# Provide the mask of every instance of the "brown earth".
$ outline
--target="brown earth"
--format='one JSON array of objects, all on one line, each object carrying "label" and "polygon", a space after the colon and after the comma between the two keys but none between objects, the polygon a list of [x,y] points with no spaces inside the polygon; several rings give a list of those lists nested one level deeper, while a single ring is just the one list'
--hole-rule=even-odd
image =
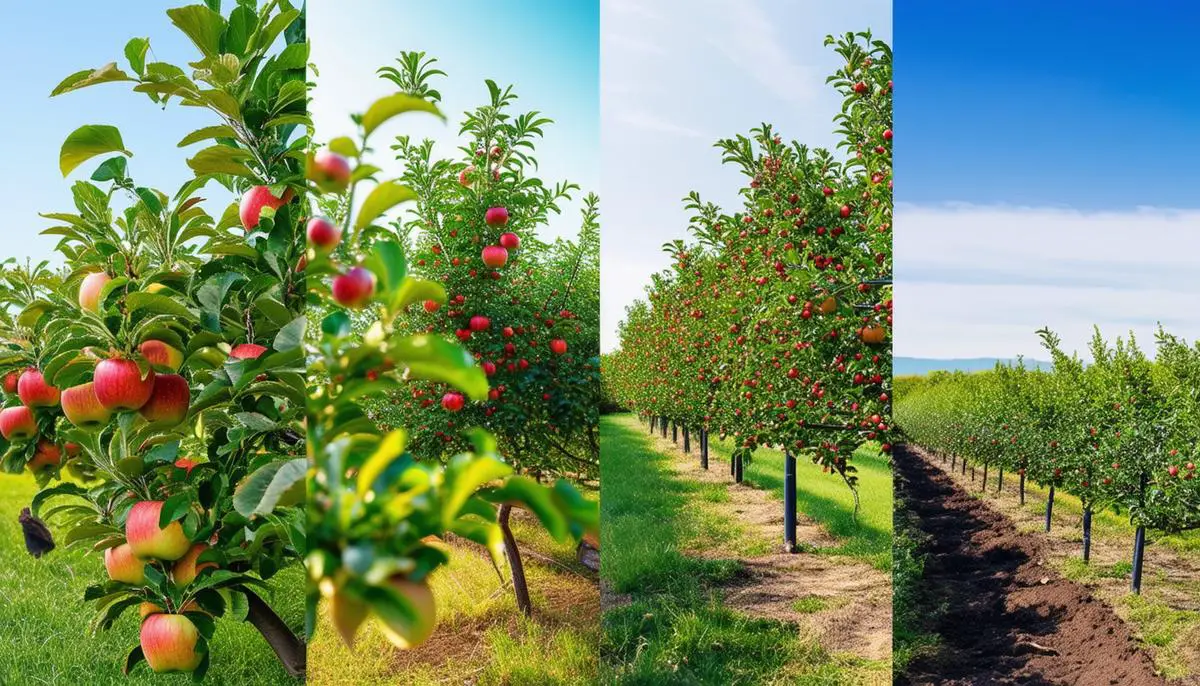
[{"label": "brown earth", "polygon": [[[727,502],[702,504],[743,525],[745,530],[741,546],[709,545],[688,553],[704,557],[739,560],[744,572],[721,589],[725,606],[747,615],[794,623],[830,652],[851,654],[867,660],[890,660],[891,651],[891,575],[848,557],[819,554],[819,549],[837,547],[837,541],[820,524],[798,513],[797,540],[801,553],[783,553],[783,502],[766,491],[733,482],[726,464],[712,459],[708,470],[701,470],[696,443],[690,456],[678,445],[655,434],[656,449],[675,458],[671,464],[681,477],[700,482],[724,485],[730,498]],[[805,612],[795,607],[798,600],[816,597],[819,610]],[[760,555],[744,555],[746,539],[762,544],[748,547],[779,551]]]},{"label": "brown earth", "polygon": [[904,500],[926,536],[925,588],[946,611],[928,628],[942,638],[938,652],[916,659],[896,684],[978,685],[983,684],[1162,686],[1166,682],[1159,676],[1149,655],[1139,648],[1128,626],[1084,585],[1063,579],[1048,565],[1048,543],[1036,533],[1020,533],[1010,520],[967,492],[919,449],[898,445],[894,458],[897,497]]}]

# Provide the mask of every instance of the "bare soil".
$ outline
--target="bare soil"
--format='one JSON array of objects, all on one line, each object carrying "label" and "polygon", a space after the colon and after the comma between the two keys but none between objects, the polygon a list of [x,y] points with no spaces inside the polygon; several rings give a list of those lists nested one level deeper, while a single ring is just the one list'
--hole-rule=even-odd
[{"label": "bare soil", "polygon": [[897,498],[902,498],[918,520],[918,527],[928,535],[925,588],[945,610],[930,628],[944,641],[937,653],[916,659],[896,684],[980,685],[985,684],[1161,686],[1166,683],[1157,673],[1149,655],[1139,647],[1127,624],[1086,586],[1062,578],[1048,563],[1050,551],[1045,538],[1035,533],[1021,533],[1012,521],[963,489],[919,448],[898,445],[894,458]]}]

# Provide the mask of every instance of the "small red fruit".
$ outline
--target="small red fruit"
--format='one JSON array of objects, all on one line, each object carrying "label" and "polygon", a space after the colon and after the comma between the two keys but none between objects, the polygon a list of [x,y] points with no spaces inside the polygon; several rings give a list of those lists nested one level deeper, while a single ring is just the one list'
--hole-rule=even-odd
[{"label": "small red fruit", "polygon": [[504,226],[509,222],[509,213],[507,209],[503,207],[490,207],[485,213],[485,223],[489,226],[495,227]]},{"label": "small red fruit", "polygon": [[464,396],[458,393],[452,392],[444,394],[441,403],[444,409],[451,412],[458,412],[464,407],[465,401]]},{"label": "small red fruit", "polygon": [[332,286],[333,298],[342,306],[354,309],[365,307],[370,301],[374,293],[376,284],[375,277],[370,271],[363,267],[357,265],[345,273],[334,278]]},{"label": "small red fruit", "polygon": [[515,250],[519,248],[520,242],[520,238],[514,233],[510,232],[506,232],[499,237],[499,244],[508,250]]},{"label": "small red fruit", "polygon": [[481,254],[482,261],[488,266],[494,268],[504,267],[508,260],[508,251],[504,247],[497,245],[484,247]]},{"label": "small red fruit", "polygon": [[308,239],[319,254],[327,254],[335,248],[341,239],[341,229],[326,217],[313,217],[308,221],[306,230]]}]

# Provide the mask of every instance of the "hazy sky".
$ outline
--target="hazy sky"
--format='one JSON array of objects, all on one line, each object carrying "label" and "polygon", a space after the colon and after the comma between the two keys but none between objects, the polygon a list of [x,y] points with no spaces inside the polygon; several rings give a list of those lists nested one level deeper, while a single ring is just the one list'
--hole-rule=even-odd
[{"label": "hazy sky", "polygon": [[[535,109],[556,122],[545,128],[545,138],[537,143],[538,175],[548,184],[567,179],[584,187],[540,235],[544,239],[576,234],[580,225],[581,198],[589,191],[599,192],[599,13],[597,1],[526,0],[503,3],[485,0],[461,0],[454,2],[397,2],[393,0],[309,1],[308,27],[313,61],[319,70],[311,106],[319,141],[355,132],[349,114],[364,111],[375,99],[396,91],[395,85],[376,76],[377,68],[393,64],[401,51],[425,51],[447,75],[434,83],[443,96],[441,108],[450,120],[446,125],[429,115],[411,114],[394,119],[371,138],[376,153],[369,161],[385,170],[384,179],[403,171],[389,148],[397,135],[408,135],[415,141],[433,138],[437,155],[458,159],[458,129],[462,113],[489,102],[485,79],[491,78],[501,86],[514,85],[517,98],[513,115]],[[601,194],[602,222],[606,222],[604,198]]]},{"label": "hazy sky", "polygon": [[816,0],[606,0],[602,1],[602,183],[606,210],[602,232],[602,351],[617,347],[616,328],[630,302],[642,296],[651,274],[669,266],[661,244],[686,235],[688,214],[680,200],[692,190],[732,211],[740,208],[737,191],[747,181],[735,168],[721,165],[720,152],[712,145],[719,139],[745,133],[764,122],[773,124],[781,135],[813,146],[832,147],[835,143],[832,120],[842,100],[824,81],[840,65],[840,58],[822,42],[825,36],[870,28],[878,39],[891,40],[891,0],[857,0],[836,3]]},{"label": "hazy sky", "polygon": [[1089,2],[1086,12],[1068,3],[937,2],[896,0],[894,10],[896,40],[895,163],[897,214],[895,224],[896,301],[895,355],[925,357],[1029,356],[1046,359],[1033,332],[1045,324],[1058,331],[1069,349],[1085,349],[1095,323],[1110,338],[1133,330],[1144,349],[1151,350],[1156,322],[1189,339],[1200,338],[1200,321],[1191,315],[1200,293],[1195,273],[1200,242],[1200,202],[1192,170],[1200,152],[1196,112],[1200,105],[1200,74],[1191,68],[1194,30],[1200,23],[1200,7],[1166,0]]},{"label": "hazy sky", "polygon": [[[199,56],[193,45],[171,25],[164,10],[182,4],[178,1],[145,0],[134,3],[60,3],[6,3],[0,29],[0,63],[7,65],[0,79],[5,104],[0,109],[0,123],[8,164],[0,165],[0,183],[6,190],[6,217],[0,256],[57,260],[56,238],[38,234],[52,223],[38,216],[38,212],[73,211],[70,188],[72,182],[89,177],[103,157],[84,163],[65,181],[57,164],[62,143],[77,127],[88,124],[112,124],[121,131],[126,148],[135,154],[129,161],[129,171],[135,181],[173,194],[192,174],[185,161],[189,151],[176,148],[177,142],[192,130],[214,123],[208,111],[171,105],[166,112],[143,95],[132,92],[129,83],[103,84],[50,99],[49,92],[67,76],[85,68],[95,68],[114,61],[127,70],[123,49],[130,37],[150,37],[153,59],[183,65]],[[209,212],[219,214],[228,200],[226,195],[220,204],[209,204]],[[214,199],[213,191],[203,195]]]}]

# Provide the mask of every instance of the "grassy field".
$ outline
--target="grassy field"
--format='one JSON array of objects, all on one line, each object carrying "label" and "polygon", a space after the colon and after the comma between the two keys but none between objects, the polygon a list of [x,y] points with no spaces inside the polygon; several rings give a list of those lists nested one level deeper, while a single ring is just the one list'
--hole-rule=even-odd
[{"label": "grassy field", "polygon": [[355,649],[345,647],[324,612],[309,651],[309,684],[335,686],[346,684],[403,684],[407,686],[432,686],[436,684],[472,684],[476,686],[564,686],[597,682],[599,593],[595,575],[577,562],[574,543],[558,544],[529,516],[517,510],[513,517],[514,533],[520,543],[535,614],[530,621],[521,617],[509,584],[501,580],[480,547],[469,543],[450,543],[451,563],[433,576],[433,586],[438,604],[438,626],[430,640],[414,650],[398,651],[370,623],[358,636]]},{"label": "grassy field", "polygon": [[[0,474],[0,684],[106,686],[137,684],[191,684],[187,675],[153,675],[144,664],[130,678],[120,674],[125,657],[138,641],[138,619],[135,612],[128,612],[108,631],[91,638],[87,631],[93,610],[81,600],[86,586],[104,578],[101,556],[59,548],[39,560],[27,555],[17,518],[21,508],[27,506],[37,487],[29,476]],[[301,683],[287,676],[270,648],[250,624],[220,619],[211,650],[211,665],[205,684],[241,686]],[[304,574],[298,565],[283,572],[273,580],[273,595],[267,600],[294,630],[303,629]]]},{"label": "grassy field", "polygon": [[[715,587],[731,579],[740,570],[737,560],[701,558],[683,553],[714,541],[734,541],[740,534],[738,522],[704,515],[704,502],[720,501],[725,489],[681,479],[671,468],[672,457],[656,451],[644,428],[633,415],[614,415],[601,418],[605,495],[602,504],[602,576],[610,595],[606,598],[602,650],[605,683],[638,684],[849,684],[858,681],[856,665],[834,659],[813,642],[801,639],[794,626],[781,622],[747,617],[725,608]],[[758,477],[765,486],[770,478],[765,459],[755,463],[765,470]]]}]

